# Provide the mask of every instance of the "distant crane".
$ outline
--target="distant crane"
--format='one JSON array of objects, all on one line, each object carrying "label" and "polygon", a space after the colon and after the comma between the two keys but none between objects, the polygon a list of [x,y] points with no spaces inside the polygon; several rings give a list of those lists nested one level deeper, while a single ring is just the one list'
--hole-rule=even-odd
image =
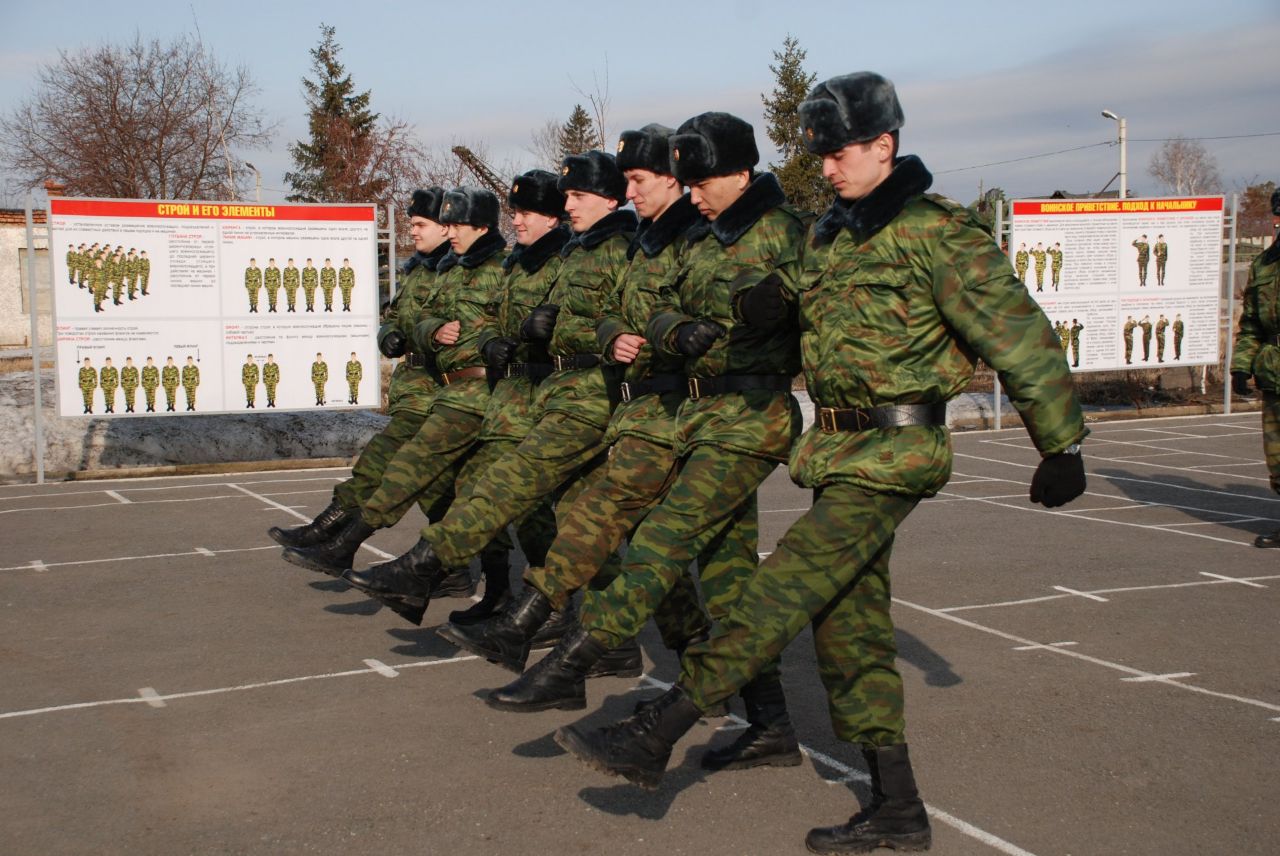
[{"label": "distant crane", "polygon": [[509,240],[514,236],[510,219],[511,211],[507,201],[511,183],[502,178],[480,158],[464,145],[452,146],[452,152],[460,161],[482,184],[496,195],[501,207],[500,229]]}]

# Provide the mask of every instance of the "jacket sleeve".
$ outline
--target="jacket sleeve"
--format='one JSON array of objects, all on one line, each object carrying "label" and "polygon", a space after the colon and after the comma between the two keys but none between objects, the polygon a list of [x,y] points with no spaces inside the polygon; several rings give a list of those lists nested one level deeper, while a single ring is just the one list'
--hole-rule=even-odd
[{"label": "jacket sleeve", "polygon": [[1252,375],[1254,362],[1262,345],[1264,334],[1258,312],[1258,263],[1256,259],[1250,270],[1250,277],[1242,296],[1242,311],[1234,344],[1230,371],[1247,373]]}]

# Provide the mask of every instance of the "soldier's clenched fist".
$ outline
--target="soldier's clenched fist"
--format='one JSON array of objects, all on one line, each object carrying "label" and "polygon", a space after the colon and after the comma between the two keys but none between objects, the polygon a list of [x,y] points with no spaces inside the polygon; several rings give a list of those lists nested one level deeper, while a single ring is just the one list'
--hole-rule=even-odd
[{"label": "soldier's clenched fist", "polygon": [[717,322],[706,320],[684,323],[675,329],[675,346],[677,351],[689,357],[699,357],[707,353],[717,339],[725,335],[726,331],[724,327]]}]

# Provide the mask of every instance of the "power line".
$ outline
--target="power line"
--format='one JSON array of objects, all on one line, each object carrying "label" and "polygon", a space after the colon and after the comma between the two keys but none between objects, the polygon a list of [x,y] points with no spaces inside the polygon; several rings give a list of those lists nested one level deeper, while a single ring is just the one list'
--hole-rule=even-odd
[{"label": "power line", "polygon": [[1280,136],[1280,132],[1264,132],[1261,133],[1219,136],[1193,137],[1189,138],[1185,137],[1161,138],[1130,138],[1129,142],[1167,142],[1176,140],[1195,141],[1205,141],[1239,139]]}]

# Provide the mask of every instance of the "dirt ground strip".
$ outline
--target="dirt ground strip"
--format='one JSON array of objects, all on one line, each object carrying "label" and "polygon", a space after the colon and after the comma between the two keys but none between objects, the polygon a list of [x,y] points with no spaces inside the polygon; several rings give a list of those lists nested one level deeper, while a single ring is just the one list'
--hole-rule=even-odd
[{"label": "dirt ground strip", "polygon": [[[800,854],[808,827],[842,821],[866,797],[865,774],[856,750],[833,739],[807,632],[783,658],[790,704],[810,760],[801,767],[704,774],[697,764],[704,747],[731,739],[739,719],[705,721],[678,746],[662,789],[652,794],[588,770],[563,754],[549,734],[581,713],[504,714],[491,710],[476,696],[509,680],[509,672],[459,653],[432,632],[462,600],[433,602],[424,628],[414,628],[336,581],[284,564],[264,529],[314,515],[344,470],[0,487],[0,770],[0,853]],[[1225,854],[1266,852],[1280,836],[1280,770],[1280,552],[1252,548],[1254,535],[1280,527],[1280,499],[1267,486],[1258,414],[1102,424],[1085,443],[1090,491],[1067,508],[1049,512],[1025,500],[1037,456],[1023,431],[957,435],[954,479],[942,494],[921,504],[900,532],[892,562],[912,756],[934,823],[934,852],[945,854]],[[602,679],[589,684],[589,718],[613,719],[675,677],[677,666],[650,626],[642,636],[648,673],[639,680]],[[767,552],[809,501],[779,470],[761,492],[762,552]],[[413,544],[422,518],[414,517],[372,539],[365,560],[395,555]]]}]

